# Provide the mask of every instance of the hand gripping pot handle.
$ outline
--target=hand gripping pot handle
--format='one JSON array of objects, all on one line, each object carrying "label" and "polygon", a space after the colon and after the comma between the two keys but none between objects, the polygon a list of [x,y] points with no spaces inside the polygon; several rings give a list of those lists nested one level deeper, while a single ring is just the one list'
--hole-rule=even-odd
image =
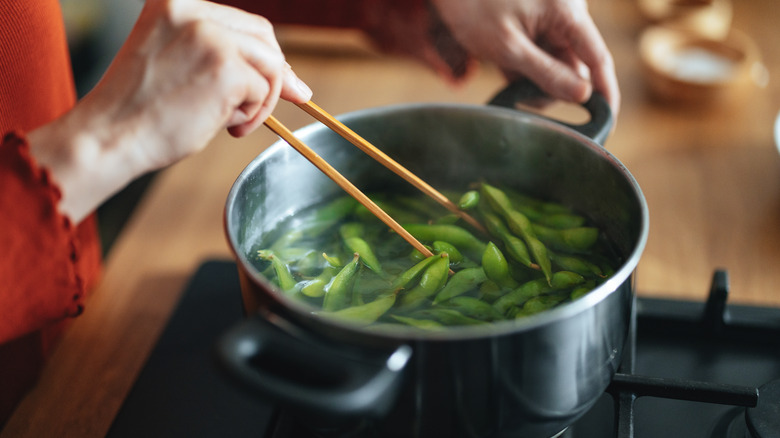
[{"label": "hand gripping pot handle", "polygon": [[294,333],[282,328],[259,315],[254,315],[241,322],[221,337],[217,345],[217,357],[225,371],[244,388],[277,401],[318,416],[340,418],[347,418],[371,416],[380,418],[391,408],[401,387],[405,367],[412,353],[410,346],[402,345],[394,349],[369,353],[362,349],[360,354],[353,355],[342,347],[317,339],[298,331]]},{"label": "hand gripping pot handle", "polygon": [[[568,127],[590,138],[602,146],[611,130],[614,120],[611,109],[605,97],[597,92],[593,92],[588,101],[581,105],[587,110],[590,116],[590,120],[582,125],[575,125],[553,119],[553,121]],[[509,84],[489,101],[489,105],[499,106],[514,109],[517,103],[528,102],[548,97],[538,86],[527,80],[521,80]],[[544,116],[539,116],[551,120]]]}]

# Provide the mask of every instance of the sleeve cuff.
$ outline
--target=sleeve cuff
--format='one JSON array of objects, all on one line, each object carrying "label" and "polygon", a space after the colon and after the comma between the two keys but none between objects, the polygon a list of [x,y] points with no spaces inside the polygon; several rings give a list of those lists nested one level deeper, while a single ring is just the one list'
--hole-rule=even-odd
[{"label": "sleeve cuff", "polygon": [[99,246],[92,217],[82,225],[76,226],[56,209],[61,196],[59,188],[53,183],[47,170],[39,167],[30,153],[26,138],[21,133],[11,132],[3,137],[0,148],[0,245],[3,249],[5,261],[0,267],[0,343],[21,336],[82,312],[84,295],[88,283],[85,279],[97,275],[98,265],[95,248]]}]

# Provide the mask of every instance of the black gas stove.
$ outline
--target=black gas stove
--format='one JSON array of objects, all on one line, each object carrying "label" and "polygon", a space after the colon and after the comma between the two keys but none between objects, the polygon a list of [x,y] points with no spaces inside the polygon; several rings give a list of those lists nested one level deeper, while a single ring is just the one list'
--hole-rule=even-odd
[{"label": "black gas stove", "polygon": [[[638,298],[628,347],[620,370],[605,393],[583,417],[561,434],[559,438],[654,438],[658,437],[719,438],[755,438],[780,437],[780,309],[728,304],[728,276],[726,271],[715,271],[709,296],[704,302]],[[111,438],[147,436],[184,437],[219,437],[304,438],[313,437],[302,421],[271,403],[244,392],[228,381],[218,369],[213,356],[213,346],[219,336],[243,317],[236,265],[228,261],[210,261],[203,264],[192,277],[177,308],[117,416],[107,436]]]}]

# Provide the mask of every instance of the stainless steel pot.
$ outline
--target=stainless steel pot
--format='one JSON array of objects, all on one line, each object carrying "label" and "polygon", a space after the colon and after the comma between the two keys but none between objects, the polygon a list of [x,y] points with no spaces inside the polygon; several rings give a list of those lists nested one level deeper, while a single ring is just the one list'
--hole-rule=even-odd
[{"label": "stainless steel pot", "polygon": [[[585,105],[593,119],[585,126],[573,127],[535,115],[496,105],[410,104],[363,110],[344,115],[340,120],[435,187],[463,189],[466,183],[483,178],[562,202],[587,215],[604,231],[624,261],[616,274],[584,298],[526,319],[480,327],[457,328],[435,333],[369,331],[313,315],[309,307],[284,297],[247,259],[255,243],[288,216],[340,193],[340,189],[285,143],[274,144],[246,167],[229,194],[225,214],[226,235],[237,259],[245,301],[251,316],[224,336],[218,346],[218,355],[226,370],[244,386],[299,412],[314,429],[336,431],[336,436],[351,436],[347,432],[382,437],[549,437],[559,433],[589,409],[606,388],[619,365],[628,330],[634,294],[632,278],[648,234],[648,207],[637,183],[625,167],[599,144],[610,130],[611,119],[606,102],[597,95]],[[359,187],[368,191],[407,184],[325,127],[315,123],[295,133]],[[512,85],[490,103],[510,106],[520,98]]]}]

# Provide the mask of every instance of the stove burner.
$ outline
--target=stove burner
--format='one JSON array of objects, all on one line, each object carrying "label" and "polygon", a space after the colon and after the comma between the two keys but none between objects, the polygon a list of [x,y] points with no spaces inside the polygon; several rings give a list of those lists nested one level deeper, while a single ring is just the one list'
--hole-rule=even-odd
[{"label": "stove burner", "polygon": [[776,437],[780,432],[780,380],[776,380],[759,387],[759,396],[757,406],[750,408],[736,408],[729,411],[723,416],[713,430],[712,438],[759,438]]},{"label": "stove burner", "polygon": [[[746,306],[727,304],[728,278],[726,271],[716,271],[709,298],[706,302],[638,298],[630,337],[623,363],[610,388],[584,416],[567,428],[559,438],[644,438],[667,437],[704,438],[763,438],[780,437],[780,308]],[[316,438],[308,424],[302,424],[270,401],[254,398],[228,384],[211,359],[215,339],[242,317],[239,283],[234,262],[207,262],[195,275],[184,292],[182,300],[106,436],[112,438],[146,436],[150,431],[169,438],[188,438],[194,435],[211,436],[286,438]],[[348,432],[340,428],[338,438],[350,437]],[[205,412],[209,415],[192,415]]]},{"label": "stove burner", "polygon": [[780,380],[775,380],[764,385],[759,388],[759,396],[758,405],[753,408],[748,408],[746,412],[746,423],[752,438],[757,438],[776,437],[780,432]]},{"label": "stove burner", "polygon": [[710,436],[713,438],[752,438],[748,433],[745,418],[746,409],[742,408],[733,408],[723,415],[713,429]]}]

